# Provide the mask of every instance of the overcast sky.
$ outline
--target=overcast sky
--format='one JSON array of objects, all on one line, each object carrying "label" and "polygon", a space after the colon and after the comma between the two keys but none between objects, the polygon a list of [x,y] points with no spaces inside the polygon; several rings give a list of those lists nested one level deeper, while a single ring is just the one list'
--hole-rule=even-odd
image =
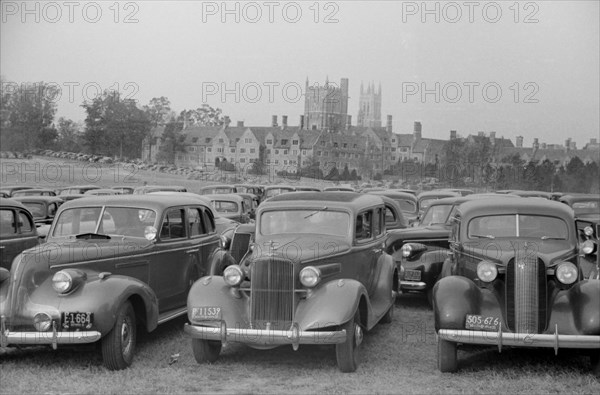
[{"label": "overcast sky", "polygon": [[484,131],[511,138],[522,134],[528,146],[536,136],[542,142],[562,144],[570,136],[581,146],[599,134],[599,51],[599,1],[475,2],[426,2],[395,1],[277,2],[227,2],[193,1],[79,2],[38,2],[2,1],[0,61],[1,73],[6,82],[50,81],[63,87],[58,102],[58,115],[81,121],[86,117],[80,102],[95,95],[97,89],[118,88],[126,96],[145,104],[153,97],[167,96],[177,112],[207,104],[220,108],[234,121],[243,120],[246,125],[269,126],[272,115],[287,115],[294,126],[304,108],[303,87],[308,76],[311,85],[348,78],[350,86],[349,112],[356,123],[360,82],[382,84],[382,118],[392,114],[395,133],[411,133],[415,119],[423,124],[423,137],[447,138],[452,128],[462,135]]}]

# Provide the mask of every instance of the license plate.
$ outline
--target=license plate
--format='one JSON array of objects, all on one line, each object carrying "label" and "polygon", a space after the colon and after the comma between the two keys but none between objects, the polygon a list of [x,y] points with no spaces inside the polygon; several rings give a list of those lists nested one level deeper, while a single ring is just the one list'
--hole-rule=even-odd
[{"label": "license plate", "polygon": [[221,319],[221,308],[212,306],[210,307],[196,307],[192,308],[192,318],[195,319],[217,320]]},{"label": "license plate", "polygon": [[468,329],[482,330],[491,331],[498,331],[501,324],[501,319],[496,317],[466,314],[465,328]]},{"label": "license plate", "polygon": [[421,271],[415,270],[405,270],[404,275],[404,279],[410,281],[420,281],[421,279]]},{"label": "license plate", "polygon": [[69,330],[84,329],[91,329],[93,322],[93,313],[87,312],[62,312],[62,325],[63,329]]}]

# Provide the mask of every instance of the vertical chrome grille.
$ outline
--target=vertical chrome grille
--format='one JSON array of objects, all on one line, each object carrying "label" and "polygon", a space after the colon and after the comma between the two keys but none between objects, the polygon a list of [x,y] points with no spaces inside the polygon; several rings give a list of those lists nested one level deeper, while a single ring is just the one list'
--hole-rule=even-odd
[{"label": "vertical chrome grille", "polygon": [[254,328],[265,328],[269,322],[272,329],[279,329],[284,330],[289,329],[293,321],[294,299],[294,272],[292,262],[283,259],[271,258],[259,259],[253,263],[251,275],[251,322]]},{"label": "vertical chrome grille", "polygon": [[545,265],[533,252],[525,250],[516,250],[514,259],[508,263],[506,275],[506,297],[507,319],[509,328],[515,332],[524,333],[539,333],[544,331],[546,326],[546,312],[547,306]]},{"label": "vertical chrome grille", "polygon": [[242,257],[245,255],[248,249],[251,235],[247,233],[235,233],[231,242],[230,250],[231,254],[237,264],[240,262]]}]

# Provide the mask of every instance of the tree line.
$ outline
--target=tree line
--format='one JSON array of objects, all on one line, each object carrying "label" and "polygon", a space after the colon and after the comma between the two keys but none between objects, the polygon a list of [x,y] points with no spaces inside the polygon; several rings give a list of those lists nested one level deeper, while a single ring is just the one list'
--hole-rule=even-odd
[{"label": "tree line", "polygon": [[159,137],[162,141],[159,155],[162,161],[173,163],[176,152],[185,150],[183,143],[185,139],[183,132],[183,125],[213,126],[222,124],[228,120],[221,110],[205,104],[196,109],[184,110],[178,113],[172,110],[170,100],[165,97],[152,98],[147,105],[141,106],[134,100],[125,98],[119,91],[107,90],[94,98],[81,103],[86,115],[85,120],[81,123],[62,117],[55,119],[57,108],[55,85],[43,82],[17,84],[9,83],[2,77],[0,96],[0,143],[2,150],[24,152],[28,152],[38,149],[49,149],[72,152],[79,152],[128,159],[140,158],[143,140],[150,138],[151,131],[154,127],[165,126],[163,134]]}]

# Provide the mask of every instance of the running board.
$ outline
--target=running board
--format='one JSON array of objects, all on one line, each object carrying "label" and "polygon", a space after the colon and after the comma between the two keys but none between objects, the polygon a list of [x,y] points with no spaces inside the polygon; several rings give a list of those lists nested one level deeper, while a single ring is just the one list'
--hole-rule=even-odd
[{"label": "running board", "polygon": [[159,315],[158,322],[159,325],[183,315],[187,314],[187,307],[183,307],[183,308],[176,309],[174,310],[168,311]]}]

